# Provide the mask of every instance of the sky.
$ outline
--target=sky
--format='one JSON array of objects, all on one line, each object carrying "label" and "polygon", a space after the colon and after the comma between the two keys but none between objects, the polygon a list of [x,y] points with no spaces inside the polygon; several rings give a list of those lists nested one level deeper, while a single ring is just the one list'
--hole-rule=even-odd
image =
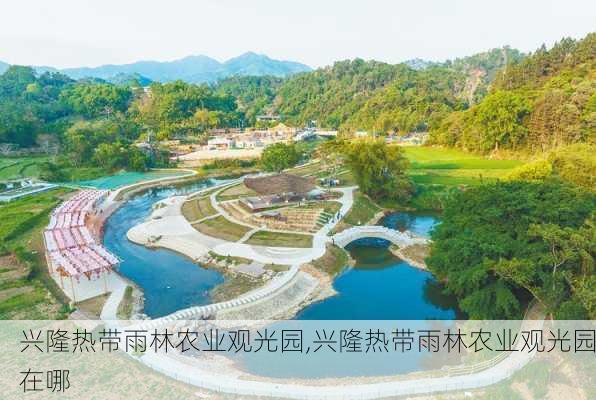
[{"label": "sky", "polygon": [[128,63],[140,60],[172,60],[191,55],[203,54],[222,61],[249,51],[265,54],[276,59],[298,61],[314,67],[328,65],[338,60],[360,58],[396,63],[414,58],[442,61],[508,45],[526,52],[534,50],[544,43],[549,46],[564,36],[579,38],[596,29],[596,2],[587,0],[501,0],[497,1],[467,0],[291,0],[70,0],[20,0],[3,2],[0,13],[0,60],[12,64],[53,66],[58,68]]}]

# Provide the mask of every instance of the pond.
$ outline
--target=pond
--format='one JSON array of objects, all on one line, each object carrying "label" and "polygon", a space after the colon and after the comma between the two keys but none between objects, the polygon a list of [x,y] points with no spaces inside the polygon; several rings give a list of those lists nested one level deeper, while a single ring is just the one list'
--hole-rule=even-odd
[{"label": "pond", "polygon": [[[457,304],[455,299],[443,294],[441,285],[429,272],[414,267],[393,255],[388,248],[390,242],[380,239],[365,238],[353,242],[346,248],[356,263],[353,268],[347,269],[336,278],[333,285],[337,295],[311,305],[306,308],[298,315],[298,319],[307,320],[363,320],[367,319],[386,320],[418,320],[431,319],[448,320],[457,318]],[[380,222],[385,226],[400,230],[410,230],[421,236],[429,236],[431,230],[438,222],[435,217],[424,215],[414,215],[406,213],[391,213]]]},{"label": "pond", "polygon": [[145,298],[144,313],[153,318],[163,316],[187,307],[211,303],[209,294],[210,290],[223,282],[223,277],[219,272],[201,267],[177,253],[163,249],[151,249],[132,243],[127,239],[126,234],[130,228],[144,221],[149,214],[154,203],[171,196],[189,193],[216,184],[212,179],[182,186],[151,189],[133,197],[118,209],[106,222],[104,233],[104,245],[123,260],[118,269],[119,273],[134,282],[143,290]]},{"label": "pond", "polygon": [[[357,240],[346,247],[356,262],[355,266],[346,270],[335,279],[333,285],[338,294],[307,307],[297,316],[297,320],[280,322],[268,327],[271,332],[300,330],[304,343],[325,342],[323,346],[315,346],[301,352],[265,352],[241,354],[232,357],[239,367],[253,374],[277,378],[320,378],[392,375],[437,368],[448,363],[454,363],[455,354],[445,358],[431,357],[429,353],[414,351],[395,351],[391,333],[397,329],[412,329],[413,332],[450,327],[456,318],[461,318],[454,298],[444,295],[441,284],[428,272],[414,267],[394,256],[388,249],[389,242],[373,238]],[[399,230],[410,230],[419,235],[428,236],[438,221],[434,216],[393,213],[382,219],[381,224]],[[362,345],[358,353],[340,347],[346,340],[342,333],[358,332]],[[386,345],[368,347],[367,332],[382,332]],[[278,343],[283,346],[283,339]]]}]

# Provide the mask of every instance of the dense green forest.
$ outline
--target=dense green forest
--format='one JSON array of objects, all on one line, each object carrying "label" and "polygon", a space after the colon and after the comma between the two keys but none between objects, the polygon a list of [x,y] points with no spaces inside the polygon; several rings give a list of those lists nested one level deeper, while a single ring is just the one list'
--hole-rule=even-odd
[{"label": "dense green forest", "polygon": [[119,169],[143,170],[149,167],[167,165],[168,156],[155,147],[143,150],[134,145],[144,132],[153,132],[158,139],[201,133],[212,127],[237,125],[240,117],[234,96],[218,94],[206,85],[194,85],[179,81],[164,84],[153,83],[146,92],[135,79],[118,86],[98,79],[75,81],[59,73],[49,72],[38,74],[30,67],[12,66],[0,78],[0,142],[18,148],[40,147],[54,155],[54,161],[45,164],[41,176],[49,180],[67,180],[88,172],[103,173]]},{"label": "dense green forest", "polygon": [[[32,147],[53,140],[68,152],[63,164],[97,166],[100,162],[74,142],[82,130],[91,128],[95,132],[90,141],[93,150],[103,143],[107,154],[137,152],[130,146],[144,134],[152,132],[151,138],[163,139],[201,135],[211,128],[255,126],[258,113],[278,113],[289,125],[300,126],[316,121],[318,126],[338,129],[344,133],[364,130],[380,134],[430,131],[430,143],[486,153],[501,149],[535,153],[579,142],[593,142],[596,122],[596,80],[594,67],[596,38],[594,32],[581,40],[563,39],[551,49],[541,48],[527,56],[507,47],[441,63],[423,63],[414,69],[405,63],[395,65],[358,59],[337,62],[331,66],[285,78],[269,77],[232,77],[208,86],[177,81],[166,83],[151,83],[148,90],[133,76],[117,84],[96,79],[75,81],[62,74],[49,72],[38,74],[29,67],[11,66],[0,78],[0,142],[23,147]],[[149,155],[140,163],[140,155],[121,156],[114,168],[151,165],[161,158]]]},{"label": "dense green forest", "polygon": [[502,73],[497,74],[488,95],[478,104],[464,111],[453,112],[439,125],[430,130],[432,143],[458,147],[472,151],[485,152],[502,149],[535,153],[578,142],[593,142],[596,125],[596,34],[592,33],[582,40],[564,39],[555,44],[549,51],[543,46],[531,55],[506,67]]},{"label": "dense green forest", "polygon": [[458,192],[449,201],[442,216],[442,222],[432,234],[433,241],[431,255],[427,262],[431,271],[445,282],[448,291],[458,296],[461,308],[473,319],[500,319],[521,318],[525,304],[532,298],[536,299],[551,313],[560,319],[583,319],[596,317],[596,277],[594,273],[595,236],[594,213],[596,198],[593,192],[555,180],[543,182],[497,182]]},{"label": "dense green forest", "polygon": [[271,113],[271,109],[273,101],[278,90],[284,81],[283,78],[271,76],[235,76],[217,82],[214,88],[217,94],[231,96],[236,99],[238,110],[244,114],[243,126],[256,126],[256,115]]},{"label": "dense green forest", "polygon": [[288,78],[279,89],[274,101],[274,108],[291,124],[302,125],[314,120],[321,126],[351,132],[358,130],[367,130],[379,133],[421,131],[437,126],[448,113],[466,108],[484,95],[497,72],[509,62],[521,60],[522,54],[518,51],[506,47],[442,63],[429,63],[422,68],[412,68],[405,63],[394,65],[373,61],[355,60],[337,62],[332,66]]}]

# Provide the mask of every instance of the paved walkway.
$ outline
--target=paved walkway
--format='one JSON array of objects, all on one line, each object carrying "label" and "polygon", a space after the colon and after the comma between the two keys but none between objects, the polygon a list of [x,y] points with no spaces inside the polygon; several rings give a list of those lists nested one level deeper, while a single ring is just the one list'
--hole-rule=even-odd
[{"label": "paved walkway", "polygon": [[124,296],[126,287],[128,286],[126,282],[121,278],[115,274],[117,279],[117,283],[111,289],[111,294],[105,303],[100,315],[100,319],[105,320],[118,320],[117,314],[118,308]]},{"label": "paved walkway", "polygon": [[[203,388],[236,395],[299,399],[359,400],[403,396],[425,395],[482,388],[504,381],[532,360],[536,351],[515,351],[503,356],[502,354],[489,361],[463,367],[457,373],[444,371],[445,375],[408,379],[400,376],[381,382],[372,382],[360,377],[356,383],[354,378],[330,379],[326,381],[319,381],[296,383],[286,379],[269,380],[265,378],[252,376],[235,368],[224,370],[218,370],[212,367],[213,360],[194,359],[171,353],[166,354],[150,352],[140,358],[141,362],[155,370],[180,381]],[[525,320],[520,330],[529,331],[543,328],[544,319],[539,320]],[[516,349],[521,349],[524,341],[517,341]]]},{"label": "paved walkway", "polygon": [[384,239],[389,241],[399,246],[400,248],[410,246],[416,244],[425,244],[429,242],[429,240],[425,238],[417,236],[408,231],[404,232],[382,226],[374,225],[367,226],[356,226],[352,227],[332,236],[334,243],[339,246],[343,247],[356,240],[370,237]]},{"label": "paved walkway", "polygon": [[[223,256],[233,256],[247,258],[265,264],[301,264],[309,262],[322,256],[326,250],[326,245],[332,239],[327,235],[339,221],[330,219],[313,237],[313,246],[309,248],[295,248],[251,245],[243,243],[250,237],[248,233],[237,242],[229,242],[202,234],[192,227],[182,214],[181,209],[182,205],[186,199],[197,197],[197,192],[187,196],[175,196],[159,203],[163,206],[155,209],[148,220],[130,229],[127,234],[129,240],[142,245],[166,248],[179,252],[193,259],[197,259],[211,251]],[[264,228],[257,228],[235,219],[226,213],[216,200],[217,194],[226,188],[242,181],[241,178],[219,185],[217,191],[212,187],[205,190],[213,191],[210,195],[211,202],[216,211],[225,218],[234,223],[249,227],[251,234]],[[355,187],[336,189],[343,194],[337,201],[341,203],[340,214],[345,215],[353,205],[353,192]],[[274,230],[268,231],[297,234],[293,231]]]}]

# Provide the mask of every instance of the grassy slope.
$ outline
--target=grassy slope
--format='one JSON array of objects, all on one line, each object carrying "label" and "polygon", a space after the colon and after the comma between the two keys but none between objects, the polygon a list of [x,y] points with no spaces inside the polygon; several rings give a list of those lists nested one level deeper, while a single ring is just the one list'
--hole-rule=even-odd
[{"label": "grassy slope", "polygon": [[349,260],[348,253],[343,249],[336,246],[328,246],[326,251],[324,255],[318,259],[315,260],[311,263],[314,267],[326,273],[331,276],[335,276],[341,272],[348,264]]},{"label": "grassy slope", "polygon": [[0,180],[6,180],[22,178],[34,178],[39,176],[39,164],[47,161],[50,158],[46,156],[30,156],[28,157],[18,157],[14,158],[10,157],[5,157],[0,160]]},{"label": "grassy slope", "polygon": [[211,216],[217,214],[217,212],[211,204],[210,196],[200,198],[191,200],[185,202],[182,206],[182,214],[188,221],[193,222],[208,216]]},{"label": "grassy slope", "polygon": [[[61,305],[66,300],[58,287],[48,274],[44,256],[42,232],[48,221],[49,212],[62,201],[61,197],[66,193],[66,189],[56,189],[41,194],[30,196],[5,204],[0,204],[0,218],[3,222],[0,226],[0,241],[9,252],[18,255],[16,260],[13,256],[11,264],[1,266],[10,270],[0,275],[4,290],[0,290],[0,319],[55,319],[63,317],[65,309]],[[23,293],[8,292],[10,286],[22,288]],[[13,271],[20,270],[25,272],[26,276],[17,276]],[[3,291],[7,296],[1,296]]]},{"label": "grassy slope", "polygon": [[288,247],[305,248],[312,247],[312,243],[313,237],[310,235],[285,233],[262,231],[258,231],[249,238],[245,243],[254,245]]},{"label": "grassy slope", "polygon": [[212,219],[206,220],[200,223],[191,225],[196,229],[203,234],[229,241],[235,242],[241,238],[250,230],[248,227],[231,222],[222,216],[220,216]]}]

